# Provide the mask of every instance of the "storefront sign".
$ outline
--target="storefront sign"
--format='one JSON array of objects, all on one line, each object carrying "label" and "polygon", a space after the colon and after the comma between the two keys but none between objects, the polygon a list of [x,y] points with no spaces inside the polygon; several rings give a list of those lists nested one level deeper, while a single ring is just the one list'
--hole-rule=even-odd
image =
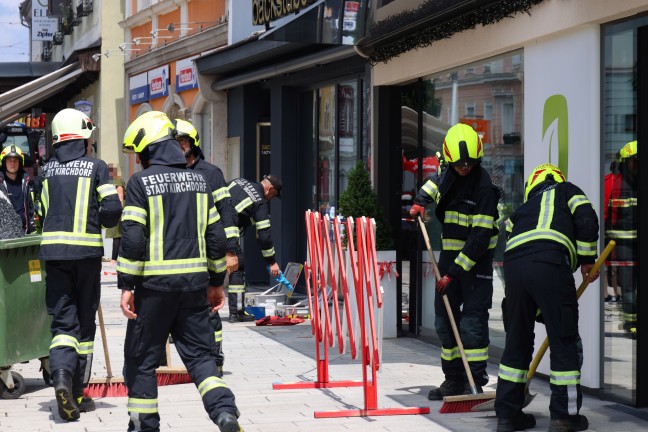
[{"label": "storefront sign", "polygon": [[296,12],[314,2],[314,0],[252,0],[252,19],[253,25],[264,25],[287,15],[291,13]]},{"label": "storefront sign", "polygon": [[162,97],[165,97],[169,95],[168,89],[169,81],[168,83],[169,75],[169,65],[164,65],[164,66],[148,71],[149,97],[150,100]]},{"label": "storefront sign", "polygon": [[180,60],[176,62],[176,92],[181,92],[187,90],[198,88],[197,76],[193,60],[196,57]]},{"label": "storefront sign", "polygon": [[32,33],[31,37],[32,41],[52,41],[54,34],[58,29],[58,19],[48,17],[48,0],[32,0]]},{"label": "storefront sign", "polygon": [[149,99],[149,88],[147,78],[147,74],[145,71],[144,73],[130,77],[129,80],[129,100],[131,105],[148,101]]}]

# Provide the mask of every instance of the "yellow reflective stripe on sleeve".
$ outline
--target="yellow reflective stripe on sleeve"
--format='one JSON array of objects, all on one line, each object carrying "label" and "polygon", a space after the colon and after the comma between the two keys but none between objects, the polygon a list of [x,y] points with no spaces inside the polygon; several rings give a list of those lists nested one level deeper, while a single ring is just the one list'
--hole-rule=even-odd
[{"label": "yellow reflective stripe on sleeve", "polygon": [[136,222],[145,225],[147,224],[147,213],[146,209],[144,209],[134,206],[125,206],[122,215],[122,221],[126,221],[128,220]]},{"label": "yellow reflective stripe on sleeve", "polygon": [[492,249],[496,248],[498,240],[498,236],[497,234],[491,237],[488,249]]},{"label": "yellow reflective stripe on sleeve", "polygon": [[77,352],[80,355],[85,355],[92,354],[94,351],[94,342],[92,341],[90,342],[80,342],[79,345]]},{"label": "yellow reflective stripe on sleeve", "polygon": [[207,260],[208,264],[208,269],[216,273],[221,273],[227,271],[226,258],[224,257],[216,260],[209,259]]},{"label": "yellow reflective stripe on sleeve", "polygon": [[495,220],[493,216],[486,215],[482,214],[477,214],[472,216],[472,227],[479,227],[487,229],[495,228]]},{"label": "yellow reflective stripe on sleeve", "polygon": [[97,192],[99,196],[99,201],[103,200],[106,197],[110,195],[116,195],[117,193],[116,187],[112,184],[105,184],[96,188]]},{"label": "yellow reflective stripe on sleeve", "polygon": [[229,190],[227,187],[222,187],[212,192],[212,196],[215,202],[217,202],[225,198],[227,198],[231,197]]},{"label": "yellow reflective stripe on sleeve", "polygon": [[120,255],[118,256],[116,270],[122,273],[129,274],[137,276],[142,275],[144,266],[144,261],[135,261],[124,258]]},{"label": "yellow reflective stripe on sleeve", "polygon": [[47,180],[45,180],[43,184],[43,189],[41,193],[40,199],[42,207],[41,208],[41,216],[46,216],[49,206],[49,189],[48,185],[49,185]]},{"label": "yellow reflective stripe on sleeve", "polygon": [[60,334],[53,337],[49,348],[50,350],[54,348],[59,347],[65,346],[73,348],[77,353],[79,349],[79,344],[78,340],[74,337],[69,335],[64,334]]},{"label": "yellow reflective stripe on sleeve", "polygon": [[65,244],[83,246],[103,246],[103,240],[100,234],[74,233],[59,231],[53,232],[43,232],[41,244]]},{"label": "yellow reflective stripe on sleeve", "polygon": [[162,196],[158,195],[149,197],[148,201],[150,212],[149,243],[149,249],[150,247],[149,256],[151,257],[151,261],[162,261],[164,258],[163,252],[164,238],[163,234],[164,222],[164,213]]},{"label": "yellow reflective stripe on sleeve", "polygon": [[128,411],[130,412],[146,414],[154,414],[158,412],[158,399],[150,399],[132,398],[128,398]]},{"label": "yellow reflective stripe on sleeve", "polygon": [[190,258],[186,259],[168,259],[160,261],[145,261],[142,273],[143,276],[155,276],[172,274],[195,273],[207,271],[207,264],[204,258]]},{"label": "yellow reflective stripe on sleeve", "polygon": [[453,239],[449,239],[443,238],[442,241],[442,246],[443,250],[462,250],[465,244],[465,240]]},{"label": "yellow reflective stripe on sleeve", "polygon": [[266,219],[267,220],[258,221],[255,223],[256,229],[257,231],[270,228],[270,220]]},{"label": "yellow reflective stripe on sleeve", "polygon": [[235,206],[235,211],[236,209],[237,213],[240,213],[248,207],[252,205],[253,204],[253,200],[252,202],[251,198],[247,197],[242,201],[236,205]]},{"label": "yellow reflective stripe on sleeve", "polygon": [[498,375],[500,379],[516,383],[527,383],[527,376],[528,370],[523,370],[510,367],[500,363]]},{"label": "yellow reflective stripe on sleeve", "polygon": [[637,238],[637,230],[606,230],[605,232],[606,236],[607,236],[613,239],[633,239]]},{"label": "yellow reflective stripe on sleeve", "polygon": [[471,349],[465,349],[465,353],[468,362],[488,361],[488,347],[483,348]]},{"label": "yellow reflective stripe on sleeve", "polygon": [[220,214],[218,213],[217,209],[214,205],[211,209],[210,207],[209,214],[208,225],[210,225],[217,222],[221,220]]},{"label": "yellow reflective stripe on sleeve", "polygon": [[570,261],[573,269],[575,269],[576,261],[576,249],[567,236],[557,231],[549,229],[534,229],[536,230],[531,230],[511,238],[507,242],[505,251],[513,250],[512,249],[530,241],[543,240],[555,241],[563,245],[568,249],[570,256]]},{"label": "yellow reflective stripe on sleeve", "polygon": [[472,268],[476,263],[467,256],[462,252],[460,252],[456,259],[455,257],[454,263],[458,265],[463,268],[466,272],[470,271]]},{"label": "yellow reflective stripe on sleeve", "polygon": [[428,180],[423,186],[421,189],[426,193],[438,204],[439,200],[439,193],[438,188],[436,184],[430,180]]},{"label": "yellow reflective stripe on sleeve", "polygon": [[510,219],[507,219],[505,222],[505,227],[507,232],[510,233],[512,232],[514,224]]},{"label": "yellow reflective stripe on sleeve", "polygon": [[261,251],[264,258],[266,258],[274,256],[275,252],[275,250],[273,246],[272,248],[264,250]]},{"label": "yellow reflective stripe on sleeve", "polygon": [[199,392],[202,398],[208,391],[218,388],[228,388],[228,387],[223,379],[214,376],[210,376],[205,379],[199,384],[197,386]]},{"label": "yellow reflective stripe on sleeve", "polygon": [[245,286],[243,285],[234,285],[230,284],[228,287],[229,294],[230,293],[244,293],[245,291]]},{"label": "yellow reflective stripe on sleeve", "polygon": [[458,347],[454,347],[449,349],[447,348],[442,348],[441,355],[441,359],[448,361],[450,361],[461,357]]},{"label": "yellow reflective stripe on sleeve", "polygon": [[570,210],[572,214],[574,214],[577,207],[583,204],[588,204],[590,203],[586,196],[584,195],[575,195],[568,201],[568,205]]},{"label": "yellow reflective stripe on sleeve", "polygon": [[589,256],[597,256],[597,242],[584,242],[576,240],[576,247],[578,255]]},{"label": "yellow reflective stripe on sleeve", "polygon": [[222,342],[223,338],[222,330],[218,330],[220,331],[215,331],[214,334],[215,342]]},{"label": "yellow reflective stripe on sleeve", "polygon": [[208,222],[207,219],[209,219],[211,215],[211,208],[209,211],[207,210],[208,202],[208,194],[197,194],[196,197],[197,221],[198,242],[199,250],[199,255],[205,258],[206,254],[206,241],[204,233],[205,233]]},{"label": "yellow reflective stripe on sleeve", "polygon": [[73,232],[78,233],[85,233],[86,231],[88,213],[91,179],[86,177],[78,177],[77,190],[75,206]]},{"label": "yellow reflective stripe on sleeve", "polygon": [[623,199],[619,198],[614,198],[616,199],[610,199],[609,201],[610,205],[614,208],[619,208],[636,206],[637,204],[637,198],[627,198]]},{"label": "yellow reflective stripe on sleeve", "polygon": [[225,227],[225,231],[227,239],[232,238],[239,238],[239,231],[238,227],[234,226],[235,227]]},{"label": "yellow reflective stripe on sleeve", "polygon": [[550,383],[556,385],[560,385],[564,386],[569,385],[576,385],[580,383],[580,371],[576,370],[572,371],[554,371],[550,370]]}]

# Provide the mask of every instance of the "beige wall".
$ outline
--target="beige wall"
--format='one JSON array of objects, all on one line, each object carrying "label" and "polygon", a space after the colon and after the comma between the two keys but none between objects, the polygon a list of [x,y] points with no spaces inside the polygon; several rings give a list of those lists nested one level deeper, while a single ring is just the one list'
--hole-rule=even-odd
[{"label": "beige wall", "polygon": [[[630,16],[648,10],[648,0],[547,0],[532,9],[530,15],[522,13],[515,15],[514,19],[507,18],[494,25],[466,31],[455,35],[450,39],[434,42],[431,46],[404,53],[385,64],[379,63],[373,69],[373,85],[387,85],[399,83],[468,63],[525,46],[547,37],[553,37],[563,32],[572,31],[579,27],[594,23],[599,24]],[[411,5],[412,0],[399,0],[386,6],[393,10],[397,10],[396,5]]]}]

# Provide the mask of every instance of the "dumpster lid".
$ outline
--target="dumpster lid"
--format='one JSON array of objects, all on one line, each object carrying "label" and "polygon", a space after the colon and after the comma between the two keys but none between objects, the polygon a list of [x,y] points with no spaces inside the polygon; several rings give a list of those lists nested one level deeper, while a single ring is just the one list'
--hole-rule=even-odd
[{"label": "dumpster lid", "polygon": [[20,238],[8,239],[4,239],[0,240],[0,250],[20,248],[21,247],[36,246],[40,245],[42,237],[40,234],[30,234]]}]

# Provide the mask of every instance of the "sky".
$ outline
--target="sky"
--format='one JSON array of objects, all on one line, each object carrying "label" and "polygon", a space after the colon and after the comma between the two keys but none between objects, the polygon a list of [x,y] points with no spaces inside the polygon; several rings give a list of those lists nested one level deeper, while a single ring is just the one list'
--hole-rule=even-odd
[{"label": "sky", "polygon": [[22,0],[0,0],[0,62],[25,62],[29,61],[29,40],[30,36],[28,28],[21,25],[19,6]]}]

